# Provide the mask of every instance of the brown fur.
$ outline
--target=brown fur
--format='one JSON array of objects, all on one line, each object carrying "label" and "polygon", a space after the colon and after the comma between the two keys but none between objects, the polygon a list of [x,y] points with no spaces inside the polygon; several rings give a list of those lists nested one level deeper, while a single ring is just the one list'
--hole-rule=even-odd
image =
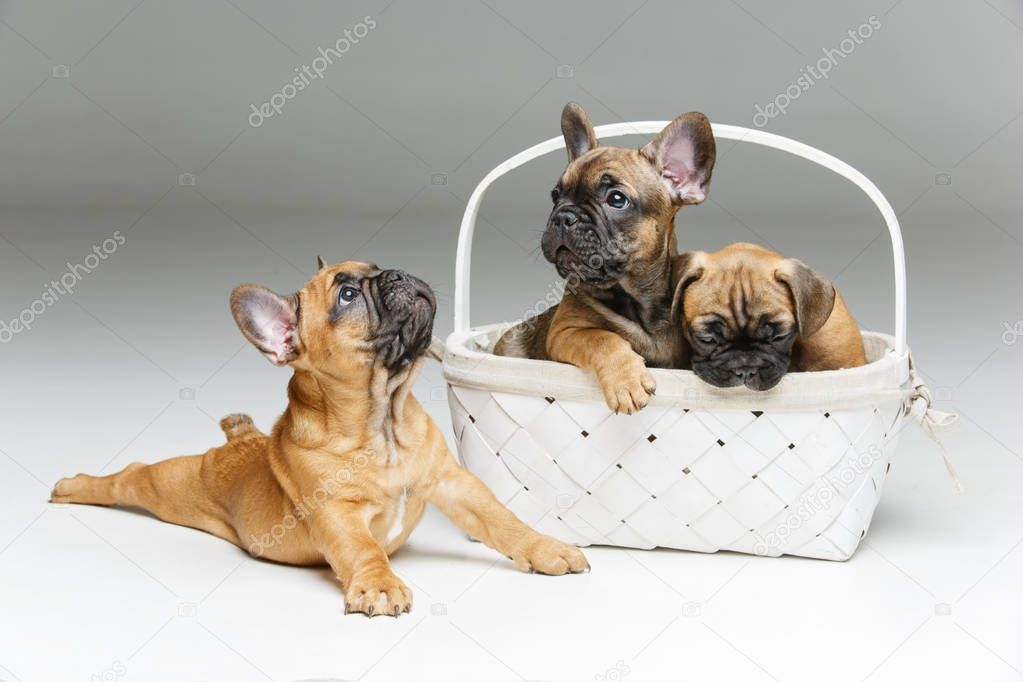
[{"label": "brown fur", "polygon": [[689,355],[693,352],[694,332],[699,332],[708,321],[723,320],[733,337],[744,334],[752,336],[760,323],[766,319],[775,322],[783,329],[796,329],[788,371],[820,371],[860,366],[866,362],[861,332],[840,294],[825,278],[799,262],[753,244],[736,243],[713,253],[697,252],[681,254],[675,264],[676,292],[672,315],[680,324],[686,346],[685,359],[679,367],[690,368]]},{"label": "brown fur", "polygon": [[[616,248],[628,254],[624,272],[612,282],[594,283],[568,273],[562,302],[545,313],[511,327],[496,343],[494,354],[565,362],[594,371],[608,405],[613,411],[630,413],[646,406],[655,390],[655,382],[647,367],[676,367],[681,361],[682,344],[676,326],[668,319],[673,290],[671,279],[672,262],[678,251],[673,218],[681,205],[703,201],[714,162],[714,140],[707,117],[695,112],[680,116],[640,150],[598,145],[589,121],[579,105],[569,104],[563,113],[562,126],[570,161],[558,184],[551,221],[566,204],[557,197],[573,197],[578,205],[599,200],[607,177],[631,199],[636,210],[607,218],[605,228],[617,242]],[[689,177],[679,177],[677,162],[681,146],[697,159]]]},{"label": "brown fur", "polygon": [[[220,422],[228,441],[202,454],[178,457],[148,465],[136,463],[113,475],[98,477],[83,474],[60,480],[53,489],[52,502],[142,507],[167,522],[201,529],[267,559],[292,564],[329,564],[341,582],[347,611],[393,615],[410,610],[412,593],[391,570],[387,556],[399,548],[418,523],[428,502],[435,504],[464,531],[511,558],[520,568],[555,575],[589,568],[580,550],[532,531],[499,502],[483,483],[456,463],[441,433],[410,391],[423,359],[396,371],[384,368],[367,336],[367,315],[350,315],[333,320],[330,313],[336,297],[335,276],[342,272],[363,279],[376,269],[364,263],[348,262],[324,268],[297,294],[300,314],[293,355],[287,362],[295,372],[288,385],[288,406],[269,435],[258,431],[246,415],[231,415]],[[241,325],[247,319],[235,301],[235,315]]]}]

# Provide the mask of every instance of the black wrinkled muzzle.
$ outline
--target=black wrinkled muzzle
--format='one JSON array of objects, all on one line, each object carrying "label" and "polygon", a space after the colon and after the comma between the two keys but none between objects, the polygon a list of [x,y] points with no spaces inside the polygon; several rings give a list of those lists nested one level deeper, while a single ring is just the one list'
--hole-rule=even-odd
[{"label": "black wrinkled muzzle", "polygon": [[773,388],[788,371],[790,356],[771,351],[755,351],[729,350],[719,353],[714,353],[709,356],[694,356],[692,360],[693,371],[701,379],[715,386],[728,387],[743,385],[752,390],[761,391]]},{"label": "black wrinkled muzzle", "polygon": [[371,319],[370,332],[377,356],[389,370],[395,371],[405,368],[425,353],[431,342],[433,325],[436,309],[436,302],[433,292],[426,283],[400,270],[384,270],[378,275],[366,281],[366,296],[373,303],[369,306]]},{"label": "black wrinkled muzzle", "polygon": [[575,280],[597,286],[610,286],[624,276],[629,260],[629,255],[620,235],[610,226],[601,226],[575,206],[561,205],[553,210],[541,239],[541,249],[545,258],[555,266],[560,276],[570,281]]}]

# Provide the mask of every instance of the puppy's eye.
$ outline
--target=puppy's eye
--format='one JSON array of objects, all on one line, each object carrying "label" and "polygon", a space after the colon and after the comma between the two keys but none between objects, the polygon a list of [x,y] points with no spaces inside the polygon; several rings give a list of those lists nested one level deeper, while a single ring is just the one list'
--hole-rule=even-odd
[{"label": "puppy's eye", "polygon": [[551,190],[551,196],[552,202],[557,202],[560,197],[560,190],[557,186]]},{"label": "puppy's eye", "polygon": [[630,203],[628,197],[622,192],[618,190],[612,190],[607,195],[604,202],[613,208],[620,209],[627,207]]},{"label": "puppy's eye", "polygon": [[794,330],[782,331],[777,333],[772,337],[772,341],[777,342],[781,342],[786,340],[794,334],[796,330],[792,329]]},{"label": "puppy's eye", "polygon": [[618,190],[613,190],[607,194],[605,201],[608,205],[616,209],[622,209],[629,205],[629,199],[625,194]]},{"label": "puppy's eye", "polygon": [[347,305],[357,298],[361,293],[359,289],[351,286],[342,286],[338,295],[338,304],[342,306]]},{"label": "puppy's eye", "polygon": [[699,334],[695,334],[694,337],[698,342],[709,344],[714,343],[715,339],[714,334],[701,333]]}]

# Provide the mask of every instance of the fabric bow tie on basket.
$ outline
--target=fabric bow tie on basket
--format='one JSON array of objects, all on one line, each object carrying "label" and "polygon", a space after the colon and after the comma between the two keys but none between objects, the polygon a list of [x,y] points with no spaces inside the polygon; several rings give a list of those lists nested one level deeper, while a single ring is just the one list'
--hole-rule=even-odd
[{"label": "fabric bow tie on basket", "polygon": [[932,407],[933,397],[925,382],[911,361],[910,372],[910,379],[913,389],[908,400],[906,411],[906,416],[913,422],[919,425],[927,436],[934,442],[941,451],[944,464],[949,475],[952,479],[955,493],[962,494],[964,490],[959,477],[951,461],[951,457],[940,439],[939,434],[953,429],[959,422],[959,414],[938,410]]}]

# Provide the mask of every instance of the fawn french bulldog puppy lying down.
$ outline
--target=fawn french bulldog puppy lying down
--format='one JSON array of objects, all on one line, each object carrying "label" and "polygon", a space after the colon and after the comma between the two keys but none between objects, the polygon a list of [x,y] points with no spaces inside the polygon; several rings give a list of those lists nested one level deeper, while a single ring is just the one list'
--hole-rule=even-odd
[{"label": "fawn french bulldog puppy lying down", "polygon": [[231,415],[220,422],[228,441],[201,454],[172,458],[149,465],[134,463],[115,474],[99,477],[82,474],[60,480],[52,491],[52,502],[141,507],[167,522],[201,529],[266,558],[290,564],[329,564],[342,584],[346,612],[397,615],[411,609],[412,593],[392,571],[387,557],[401,546],[420,520],[427,502],[433,503],[468,534],[511,558],[520,569],[556,575],[588,570],[588,563],[579,549],[533,531],[502,505],[481,481],[457,464],[438,428],[410,391],[430,342],[436,306],[433,293],[424,282],[399,270],[382,270],[368,263],[348,262],[327,266],[321,261],[318,273],[297,293],[283,297],[257,285],[239,285],[231,295],[231,311],[242,332],[275,366],[291,366],[287,408],[269,435],[258,431],[248,415]]}]

